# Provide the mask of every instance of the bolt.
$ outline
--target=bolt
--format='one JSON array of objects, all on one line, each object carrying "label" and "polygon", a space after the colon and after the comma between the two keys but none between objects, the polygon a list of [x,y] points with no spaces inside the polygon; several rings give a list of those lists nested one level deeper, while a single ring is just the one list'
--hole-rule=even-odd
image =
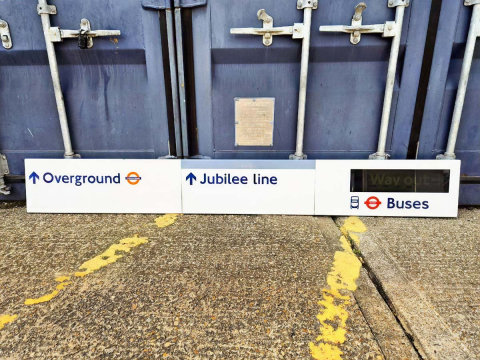
[{"label": "bolt", "polygon": [[6,28],[7,25],[5,21],[0,21],[0,27],[2,28]]},{"label": "bolt", "polygon": [[390,7],[391,6],[394,4],[393,0],[390,0],[389,3]]},{"label": "bolt", "polygon": [[314,1],[313,4],[314,7],[317,7],[318,6],[318,2],[316,1]]},{"label": "bolt", "polygon": [[358,37],[354,37],[353,40],[353,41],[356,45],[359,41],[359,38]]},{"label": "bolt", "polygon": [[298,0],[297,3],[297,7],[302,7],[303,6],[303,2],[300,0]]},{"label": "bolt", "polygon": [[266,40],[267,39],[271,39],[271,35],[272,34],[268,33],[266,34],[265,35]]},{"label": "bolt", "polygon": [[392,24],[389,24],[388,29],[390,30],[394,29],[393,28]]}]

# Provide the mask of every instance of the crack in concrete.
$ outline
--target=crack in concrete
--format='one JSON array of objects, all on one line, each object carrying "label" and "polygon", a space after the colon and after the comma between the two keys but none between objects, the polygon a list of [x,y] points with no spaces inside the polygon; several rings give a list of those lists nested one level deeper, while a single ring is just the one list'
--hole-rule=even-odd
[{"label": "crack in concrete", "polygon": [[[332,217],[332,219],[343,233],[354,253],[359,259],[362,264],[362,267],[366,270],[369,277],[376,290],[385,303],[414,350],[420,359],[422,360],[426,359],[421,353],[415,343],[414,336],[404,327],[390,298],[387,294],[381,283],[363,255],[359,246],[358,236],[355,234],[351,235],[349,231],[344,232],[340,226],[336,223],[336,218]],[[365,316],[362,308],[354,294],[354,297],[374,337],[385,358],[386,358],[384,349],[375,335],[370,323]]]}]

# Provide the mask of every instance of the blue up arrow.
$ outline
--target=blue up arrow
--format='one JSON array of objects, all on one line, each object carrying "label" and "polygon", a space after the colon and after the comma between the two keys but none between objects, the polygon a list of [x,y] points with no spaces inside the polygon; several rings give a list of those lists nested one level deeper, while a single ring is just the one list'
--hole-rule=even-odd
[{"label": "blue up arrow", "polygon": [[36,172],[32,172],[32,173],[29,177],[29,179],[33,181],[33,184],[36,184],[36,180],[39,180],[40,178]]},{"label": "blue up arrow", "polygon": [[190,185],[193,185],[193,181],[196,181],[197,179],[193,173],[190,173],[186,178],[187,181],[190,180]]}]

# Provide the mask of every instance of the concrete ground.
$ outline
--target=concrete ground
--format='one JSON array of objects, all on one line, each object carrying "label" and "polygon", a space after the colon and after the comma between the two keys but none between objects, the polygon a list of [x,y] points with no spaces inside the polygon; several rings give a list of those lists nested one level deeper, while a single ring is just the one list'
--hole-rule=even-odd
[{"label": "concrete ground", "polygon": [[250,359],[421,359],[475,359],[479,341],[479,294],[480,290],[479,247],[475,236],[479,229],[480,210],[462,210],[459,220],[417,219],[335,219],[320,217],[253,216],[59,215],[27,214],[23,203],[0,203],[0,359],[55,358],[81,359],[90,358]]},{"label": "concrete ground", "polygon": [[[156,222],[158,216],[142,215],[51,215],[27,214],[24,205],[4,204],[0,210],[0,315],[18,316],[0,331],[0,359],[51,358],[157,358],[188,359],[310,359],[310,343],[315,342],[321,331],[317,315],[323,311],[319,305],[336,252],[342,252],[339,230],[330,218],[266,216],[181,216],[169,226],[160,217],[159,227]],[[340,291],[348,299],[347,310],[346,341],[337,346],[347,359],[382,359],[382,353],[363,315],[350,291]],[[113,255],[125,255],[84,277],[75,276],[82,264],[91,259],[109,262],[112,254],[103,253],[110,246],[137,234],[141,238],[147,237],[149,242],[134,247],[128,252],[114,250]],[[57,285],[61,285],[56,296],[47,301],[32,305],[24,305],[27,299],[39,299],[55,290]],[[89,270],[96,267],[90,263]]]},{"label": "concrete ground", "polygon": [[[478,237],[480,230],[480,209],[460,209],[459,219],[404,219],[382,218],[360,218],[368,230],[360,236],[360,244],[354,244],[376,284],[407,333],[411,335],[416,348],[425,359],[479,359],[480,339],[480,241]],[[345,219],[339,218],[336,223],[341,225]]]}]

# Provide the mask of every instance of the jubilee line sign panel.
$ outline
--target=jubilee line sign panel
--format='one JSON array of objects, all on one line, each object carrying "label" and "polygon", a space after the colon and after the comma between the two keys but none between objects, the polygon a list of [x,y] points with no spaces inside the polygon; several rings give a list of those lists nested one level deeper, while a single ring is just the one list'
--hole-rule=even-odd
[{"label": "jubilee line sign panel", "polygon": [[460,161],[440,160],[424,161],[321,160],[315,161],[225,160],[66,160],[29,159],[25,161],[28,212],[51,213],[175,213],[198,214],[249,214],[393,216],[416,217],[456,217],[458,213],[458,201],[460,177]]},{"label": "jubilee line sign panel", "polygon": [[182,178],[188,181],[182,181],[183,212],[191,214],[272,214],[295,215],[314,215],[315,197],[315,161],[260,161],[238,160],[209,160],[205,161],[185,160],[182,163]]}]

